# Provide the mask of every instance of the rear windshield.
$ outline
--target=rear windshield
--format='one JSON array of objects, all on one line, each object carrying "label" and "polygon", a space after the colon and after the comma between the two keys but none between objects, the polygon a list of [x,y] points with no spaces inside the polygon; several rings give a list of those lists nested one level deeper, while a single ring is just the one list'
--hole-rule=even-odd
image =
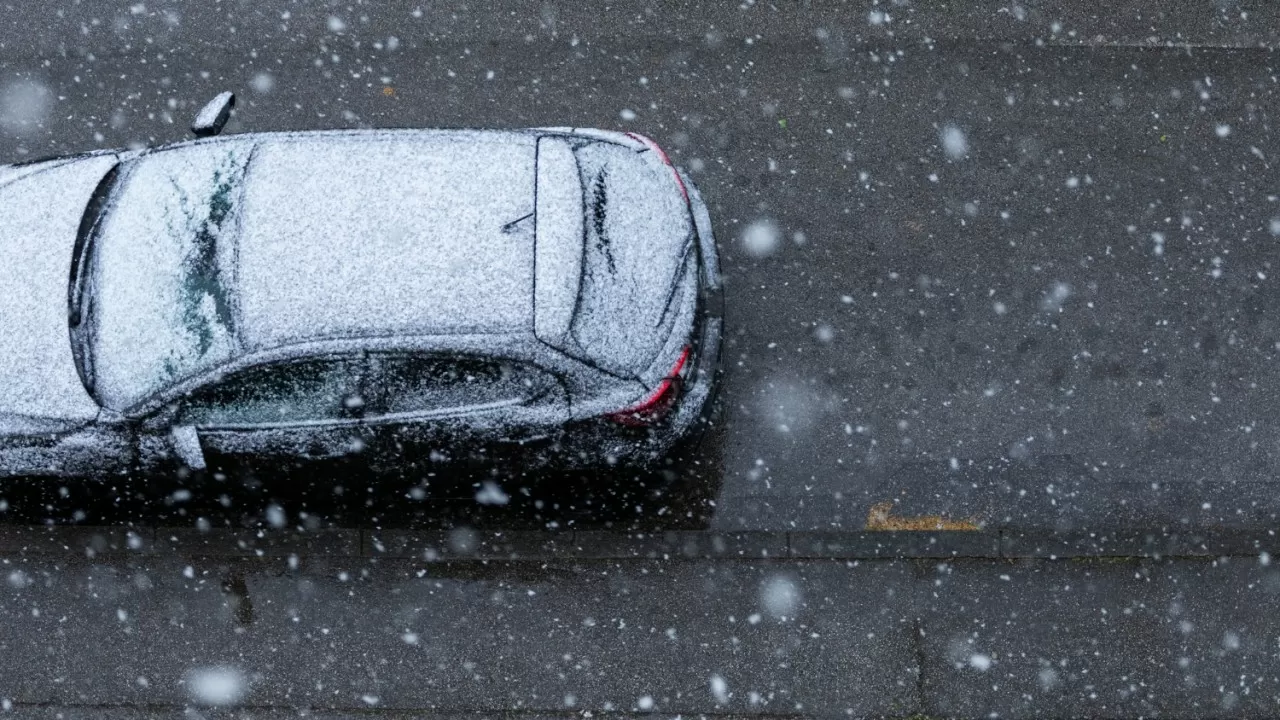
[{"label": "rear windshield", "polygon": [[672,289],[689,255],[692,224],[672,170],[627,147],[598,141],[576,149],[583,189],[586,233],[580,305],[572,327],[573,338],[600,365],[618,374],[635,374],[648,367],[668,337],[675,314],[666,310],[679,294]]}]

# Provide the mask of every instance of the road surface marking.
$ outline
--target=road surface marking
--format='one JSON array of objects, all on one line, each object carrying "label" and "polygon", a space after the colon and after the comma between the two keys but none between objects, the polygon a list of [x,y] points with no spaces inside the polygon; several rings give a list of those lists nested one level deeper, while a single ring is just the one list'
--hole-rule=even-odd
[{"label": "road surface marking", "polygon": [[938,515],[933,515],[898,517],[892,515],[893,502],[889,501],[876,504],[871,507],[867,519],[865,529],[871,531],[933,530],[950,531],[978,531],[981,529],[976,519],[951,519]]}]

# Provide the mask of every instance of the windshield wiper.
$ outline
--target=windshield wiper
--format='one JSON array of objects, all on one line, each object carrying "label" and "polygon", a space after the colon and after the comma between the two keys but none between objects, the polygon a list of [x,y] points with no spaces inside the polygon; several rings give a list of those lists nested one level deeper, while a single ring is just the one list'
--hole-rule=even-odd
[{"label": "windshield wiper", "polygon": [[89,332],[92,299],[89,295],[89,280],[92,276],[91,260],[95,242],[101,231],[101,222],[109,205],[108,201],[118,181],[120,164],[116,163],[100,180],[92,193],[80,222],[72,252],[67,303],[71,346],[77,372],[86,390],[97,402],[97,395],[94,389],[94,379],[90,345],[92,339]]}]

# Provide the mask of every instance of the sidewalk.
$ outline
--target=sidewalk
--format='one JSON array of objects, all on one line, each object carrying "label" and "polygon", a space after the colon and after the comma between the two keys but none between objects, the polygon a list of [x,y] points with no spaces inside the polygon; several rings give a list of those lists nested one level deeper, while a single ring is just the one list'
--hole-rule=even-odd
[{"label": "sidewalk", "polygon": [[225,665],[243,676],[241,701],[253,714],[307,708],[377,717],[398,717],[397,712],[548,717],[580,713],[790,717],[1267,717],[1280,713],[1280,615],[1280,569],[1267,558],[1153,560],[684,560],[436,561],[314,556],[293,563],[282,557],[102,556],[94,560],[7,552],[0,624],[0,697],[34,718],[70,710],[70,717],[142,717],[172,715],[194,699],[190,673]]}]

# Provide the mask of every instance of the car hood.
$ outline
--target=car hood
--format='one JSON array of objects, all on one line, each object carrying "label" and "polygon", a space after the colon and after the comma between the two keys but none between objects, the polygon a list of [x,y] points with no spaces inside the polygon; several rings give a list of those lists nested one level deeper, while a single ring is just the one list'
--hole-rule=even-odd
[{"label": "car hood", "polygon": [[[97,183],[116,162],[115,156],[99,156],[68,163],[52,162],[49,167],[17,174],[0,175],[0,418],[18,416],[83,422],[96,416],[98,407],[78,378],[69,338],[67,292],[73,248],[80,218]],[[0,433],[9,425],[0,421]]]}]

